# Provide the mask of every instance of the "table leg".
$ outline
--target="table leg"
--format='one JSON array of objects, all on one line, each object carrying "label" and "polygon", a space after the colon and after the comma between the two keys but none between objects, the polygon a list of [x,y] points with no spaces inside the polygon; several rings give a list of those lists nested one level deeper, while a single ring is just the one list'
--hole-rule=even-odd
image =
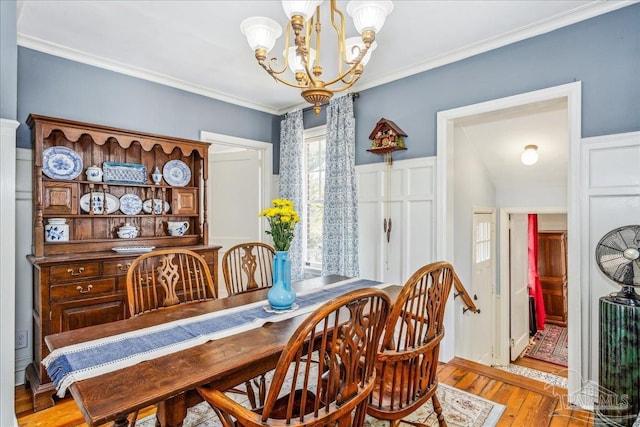
[{"label": "table leg", "polygon": [[187,413],[187,403],[185,393],[181,393],[157,404],[157,422],[163,427],[181,427],[184,419]]},{"label": "table leg", "polygon": [[112,427],[127,427],[129,426],[129,422],[127,417],[123,417],[125,418],[119,418],[115,419]]}]

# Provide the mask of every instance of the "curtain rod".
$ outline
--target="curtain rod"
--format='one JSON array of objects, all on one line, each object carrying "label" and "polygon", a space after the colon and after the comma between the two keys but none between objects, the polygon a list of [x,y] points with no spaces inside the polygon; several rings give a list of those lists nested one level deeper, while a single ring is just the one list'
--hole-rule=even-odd
[{"label": "curtain rod", "polygon": [[[360,95],[359,96],[359,92],[352,92],[354,93],[349,93],[345,96],[351,96],[353,100],[357,99]],[[314,107],[312,106],[308,106],[310,107],[303,108],[302,110],[303,114],[304,112],[312,110]],[[321,107],[327,105],[328,103],[329,102],[321,104]],[[287,113],[286,113],[282,115],[282,117],[286,117]]]}]

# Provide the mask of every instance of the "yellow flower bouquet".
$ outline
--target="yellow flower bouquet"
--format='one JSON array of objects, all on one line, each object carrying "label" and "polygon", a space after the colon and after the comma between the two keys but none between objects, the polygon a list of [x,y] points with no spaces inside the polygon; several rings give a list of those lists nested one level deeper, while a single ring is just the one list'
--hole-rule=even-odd
[{"label": "yellow flower bouquet", "polygon": [[285,199],[272,199],[272,207],[267,208],[260,212],[259,216],[264,216],[268,220],[270,229],[265,232],[273,237],[275,251],[288,251],[294,236],[294,230],[295,226],[300,220],[291,200]]}]

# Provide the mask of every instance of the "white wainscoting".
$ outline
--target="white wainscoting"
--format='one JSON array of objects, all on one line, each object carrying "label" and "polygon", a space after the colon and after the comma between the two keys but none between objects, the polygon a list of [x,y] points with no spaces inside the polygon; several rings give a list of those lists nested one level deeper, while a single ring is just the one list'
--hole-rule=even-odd
[{"label": "white wainscoting", "polygon": [[582,139],[582,152],[581,201],[581,211],[584,216],[582,223],[582,244],[581,259],[583,283],[582,298],[583,352],[587,359],[586,366],[583,366],[582,380],[598,383],[599,350],[599,298],[620,290],[620,287],[608,279],[600,272],[595,259],[595,248],[600,239],[607,233],[615,228],[627,225],[640,224],[640,132],[601,136]]},{"label": "white wainscoting", "polygon": [[[360,277],[392,283],[402,284],[420,267],[435,260],[436,248],[435,234],[436,220],[436,197],[435,193],[436,165],[436,157],[428,157],[408,160],[394,161],[389,170],[384,162],[366,165],[356,166],[358,194],[359,248]],[[388,245],[382,222],[389,212],[392,219],[392,229]],[[390,179],[389,186],[386,179],[389,173]]]},{"label": "white wainscoting", "polygon": [[17,296],[15,290],[15,261],[17,257],[14,244],[15,240],[16,210],[14,205],[16,177],[15,169],[16,147],[16,132],[19,122],[9,119],[0,118],[0,203],[2,207],[0,211],[0,230],[2,230],[2,239],[0,239],[0,269],[2,276],[0,280],[0,294],[3,300],[3,307],[0,311],[0,384],[0,425],[5,426],[17,426],[14,405],[13,367],[15,363],[15,356],[13,352],[15,341],[15,302]]},{"label": "white wainscoting", "polygon": [[33,342],[32,309],[33,303],[32,272],[30,263],[26,259],[27,255],[32,253],[32,161],[33,149],[18,148],[16,154],[16,191],[15,195],[16,213],[16,242],[15,246],[16,286],[16,327],[16,331],[28,331],[27,347],[15,350],[15,385],[24,384],[24,371],[29,363],[33,361]]}]

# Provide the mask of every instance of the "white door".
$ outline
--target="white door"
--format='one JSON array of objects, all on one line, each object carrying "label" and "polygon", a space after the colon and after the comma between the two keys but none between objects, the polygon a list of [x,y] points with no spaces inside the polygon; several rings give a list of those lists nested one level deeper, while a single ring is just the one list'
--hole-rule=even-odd
[{"label": "white door", "polygon": [[239,151],[216,153],[210,161],[210,173],[209,180],[210,186],[209,199],[211,227],[211,236],[210,241],[223,246],[222,251],[236,244],[243,242],[260,240],[259,229],[259,213],[263,208],[261,204],[261,178],[259,150],[244,149]]},{"label": "white door", "polygon": [[[256,241],[262,240],[259,214],[263,208],[262,191],[261,151],[257,149],[242,149],[237,151],[225,152],[214,152],[209,157],[209,195],[208,199],[210,230],[209,243],[223,246],[219,255],[221,260],[227,248],[243,242]],[[221,274],[218,275],[221,284],[218,288],[222,292],[224,288],[224,280]]]},{"label": "white door", "polygon": [[496,244],[495,229],[495,211],[491,213],[473,213],[473,253],[472,280],[470,292],[481,312],[476,314],[470,314],[472,323],[471,327],[474,332],[470,337],[473,343],[470,347],[472,360],[482,364],[491,365],[492,361],[492,345],[494,341],[493,302],[493,290],[495,286],[495,248]]},{"label": "white door", "polygon": [[512,214],[510,217],[510,234],[509,244],[510,266],[510,340],[511,344],[510,353],[510,360],[513,361],[524,351],[529,341],[529,303],[528,280],[528,214]]}]

